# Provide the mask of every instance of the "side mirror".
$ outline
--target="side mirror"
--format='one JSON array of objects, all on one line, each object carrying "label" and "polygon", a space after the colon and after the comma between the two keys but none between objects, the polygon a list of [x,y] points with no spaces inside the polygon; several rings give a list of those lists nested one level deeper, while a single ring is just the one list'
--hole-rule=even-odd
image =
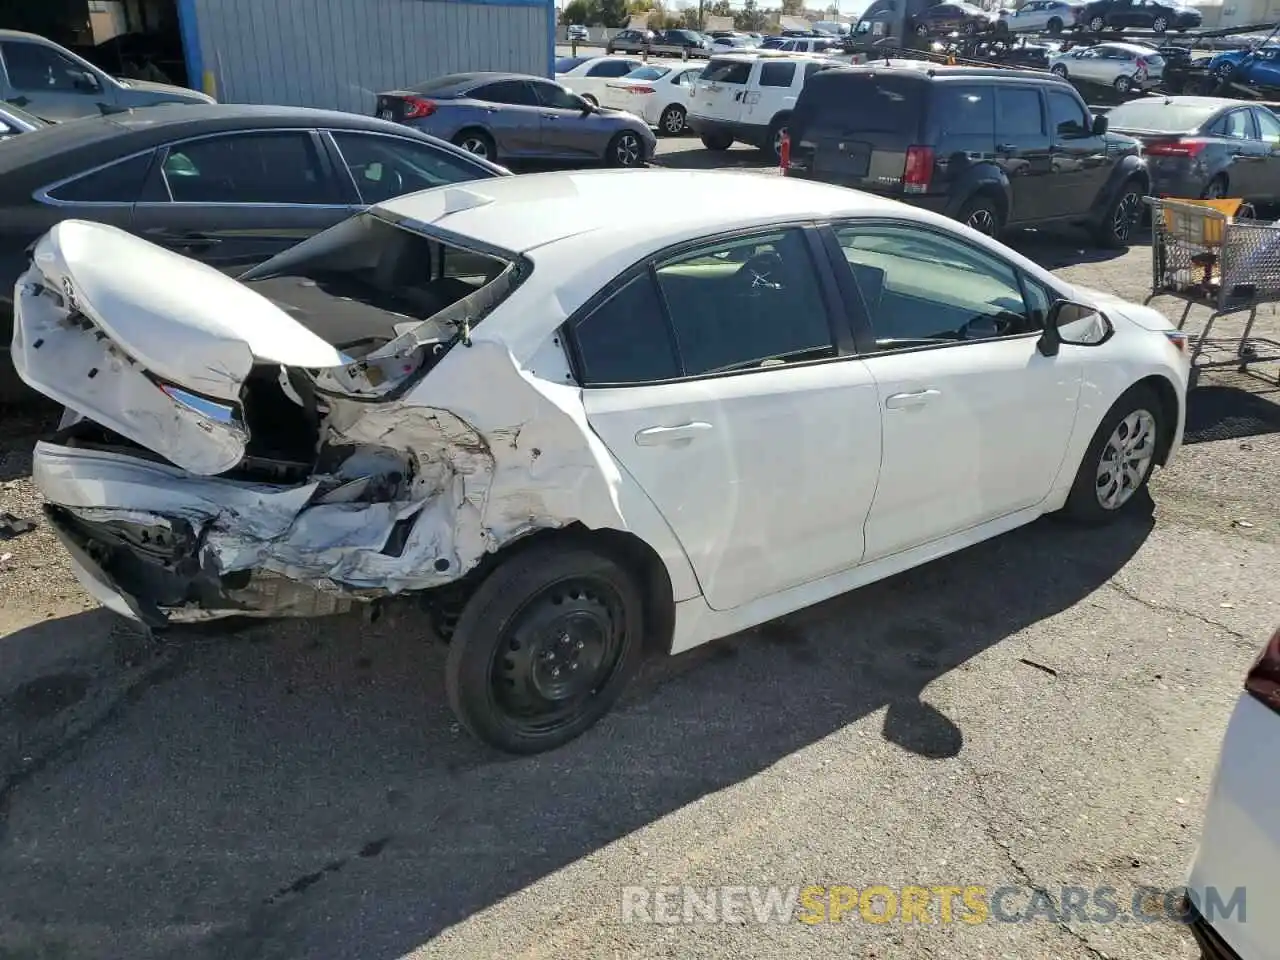
[{"label": "side mirror", "polygon": [[580,108],[582,115],[586,116],[594,112],[595,109],[591,103],[582,98],[579,98]]},{"label": "side mirror", "polygon": [[1092,125],[1092,133],[1096,136],[1101,136],[1107,133],[1109,126],[1109,122],[1106,116],[1100,115],[1093,117]]},{"label": "side mirror", "polygon": [[1046,318],[1044,330],[1037,344],[1038,351],[1045,357],[1056,356],[1062,344],[1074,346],[1098,346],[1106,342],[1115,331],[1110,320],[1095,307],[1063,300],[1058,300],[1051,306]]},{"label": "side mirror", "polygon": [[97,78],[90,73],[86,72],[82,72],[75,75],[73,82],[74,87],[78,90],[86,92],[100,92],[101,86]]}]

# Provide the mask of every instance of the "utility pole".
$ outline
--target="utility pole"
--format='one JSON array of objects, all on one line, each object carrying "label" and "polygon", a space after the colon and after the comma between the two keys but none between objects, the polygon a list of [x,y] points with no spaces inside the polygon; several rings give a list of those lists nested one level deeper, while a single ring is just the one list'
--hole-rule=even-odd
[{"label": "utility pole", "polygon": [[704,26],[704,8],[705,0],[698,0],[698,28],[700,32]]}]

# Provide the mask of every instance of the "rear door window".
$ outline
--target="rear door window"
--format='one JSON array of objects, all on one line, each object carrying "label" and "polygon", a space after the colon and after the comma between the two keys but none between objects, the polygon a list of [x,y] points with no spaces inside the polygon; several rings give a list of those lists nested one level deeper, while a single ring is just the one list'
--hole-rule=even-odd
[{"label": "rear door window", "polygon": [[52,199],[67,202],[131,204],[139,199],[143,183],[151,163],[153,154],[150,152],[125,159],[65,183],[48,194]]},{"label": "rear door window", "polygon": [[763,87],[790,87],[795,74],[796,64],[792,62],[766,62],[761,65],[759,84]]},{"label": "rear door window", "polygon": [[537,106],[537,100],[527,82],[515,80],[506,80],[488,84],[472,90],[469,94],[471,98],[491,103],[526,106]]},{"label": "rear door window", "polygon": [[1000,141],[1021,145],[1018,140],[1026,138],[1039,138],[1044,136],[1044,124],[1040,93],[1037,88],[996,87],[996,134]]},{"label": "rear door window", "polygon": [[932,129],[939,142],[960,138],[965,139],[994,139],[995,121],[994,98],[994,87],[987,85],[964,85],[947,82],[938,84],[931,107]]},{"label": "rear door window", "polygon": [[337,204],[345,202],[336,181],[329,176],[309,130],[283,133],[237,134],[211,137],[170,146],[163,164],[163,175],[173,202],[252,204]]},{"label": "rear door window", "polygon": [[630,61],[606,61],[592,65],[587,69],[586,76],[604,78],[619,78],[630,72],[634,67]]},{"label": "rear door window", "polygon": [[333,131],[332,135],[350,171],[365,204],[375,204],[402,194],[486,177],[486,171],[468,160],[431,145],[400,138],[360,132]]}]

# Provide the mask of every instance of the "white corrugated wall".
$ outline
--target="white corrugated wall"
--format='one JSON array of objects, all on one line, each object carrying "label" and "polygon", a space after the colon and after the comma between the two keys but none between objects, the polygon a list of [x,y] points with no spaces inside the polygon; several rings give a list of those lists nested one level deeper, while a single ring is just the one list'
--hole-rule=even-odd
[{"label": "white corrugated wall", "polygon": [[187,0],[194,9],[203,77],[192,77],[193,86],[203,86],[222,102],[269,103],[338,109],[367,114],[373,111],[376,92],[413,84],[446,73],[479,70],[511,71],[549,76],[553,6],[548,0],[508,0],[504,3],[457,0]]}]

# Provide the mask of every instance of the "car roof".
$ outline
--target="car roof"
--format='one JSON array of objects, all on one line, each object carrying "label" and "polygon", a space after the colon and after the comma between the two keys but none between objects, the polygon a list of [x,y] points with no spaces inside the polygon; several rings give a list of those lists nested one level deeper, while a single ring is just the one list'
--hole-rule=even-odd
[{"label": "car roof", "polygon": [[48,43],[52,43],[48,38],[33,33],[9,29],[0,29],[0,40],[33,40]]},{"label": "car roof", "polygon": [[1221,97],[1178,95],[1179,96],[1145,97],[1129,101],[1121,106],[1131,103],[1154,103],[1165,106],[1239,107],[1250,106],[1250,102]]},{"label": "car roof", "polygon": [[[647,242],[655,250],[689,239],[786,220],[880,212],[902,213],[906,208],[893,201],[815,181],[730,171],[686,171],[648,167],[642,170],[596,170],[529,174],[407,195],[387,201],[378,207],[394,217],[429,223],[498,248],[521,253],[590,233],[593,243],[609,243],[610,239]],[[662,204],[633,204],[636,196],[663,196]],[[629,211],[624,218],[617,214],[623,204]],[[751,203],[741,202],[749,194]]]},{"label": "car roof", "polygon": [[52,125],[5,142],[0,154],[0,190],[7,194],[12,190],[26,191],[101,164],[158,146],[172,140],[236,130],[329,128],[391,133],[415,139],[433,139],[405,126],[374,117],[336,111],[297,107],[236,104],[160,104],[97,117],[88,117]]},{"label": "car roof", "polygon": [[1096,47],[1105,47],[1122,49],[1128,52],[1137,53],[1148,53],[1153,52],[1155,48],[1133,43],[1118,41],[1104,41],[1096,45]]},{"label": "car roof", "polygon": [[1067,83],[1055,75],[1042,70],[1027,70],[997,67],[977,67],[937,64],[924,61],[891,61],[870,61],[864,64],[837,67],[823,73],[848,74],[886,73],[899,76],[910,76],[918,78],[981,77],[997,79],[1031,80],[1041,82]]}]

